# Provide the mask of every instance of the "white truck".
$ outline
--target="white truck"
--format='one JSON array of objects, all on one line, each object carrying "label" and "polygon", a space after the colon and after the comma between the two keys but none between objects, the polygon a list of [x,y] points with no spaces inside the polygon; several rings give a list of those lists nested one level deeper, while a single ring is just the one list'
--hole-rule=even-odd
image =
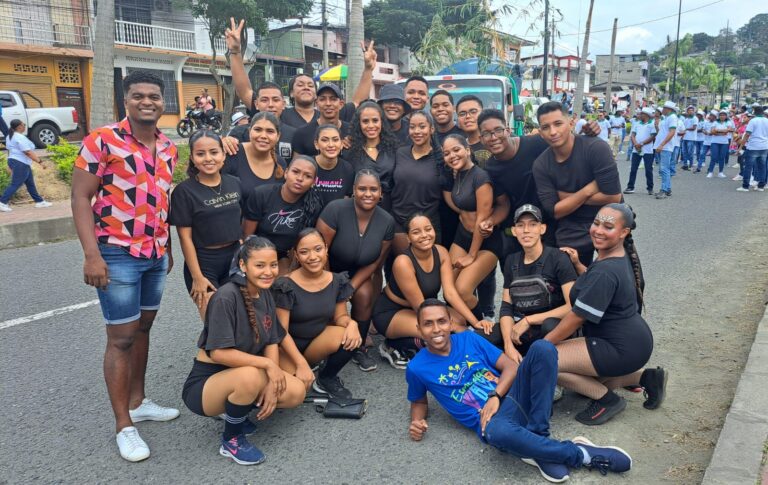
[{"label": "white truck", "polygon": [[[48,145],[59,143],[59,136],[77,131],[79,126],[79,115],[74,107],[44,107],[41,101],[32,94],[22,91],[6,91],[0,90],[0,105],[2,105],[2,116],[9,128],[12,120],[19,119],[26,125],[27,133],[25,133],[38,148],[44,148]],[[35,100],[39,106],[38,108],[29,108],[26,99]]]}]

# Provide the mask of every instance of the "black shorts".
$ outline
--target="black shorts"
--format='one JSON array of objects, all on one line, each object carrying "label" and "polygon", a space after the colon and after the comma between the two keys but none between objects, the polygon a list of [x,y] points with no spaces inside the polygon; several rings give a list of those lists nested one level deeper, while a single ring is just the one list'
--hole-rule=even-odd
[{"label": "black shorts", "polygon": [[[480,250],[489,251],[496,255],[500,259],[503,254],[503,242],[500,230],[496,228],[489,237],[484,239],[480,248]],[[466,230],[460,223],[457,227],[455,237],[454,235],[453,243],[461,248],[466,252],[468,252],[471,246],[473,234]]]},{"label": "black shorts", "polygon": [[[234,254],[239,248],[239,243],[233,243],[232,245],[221,248],[212,249],[202,248],[196,248],[195,252],[198,260],[198,264],[203,275],[208,280],[217,288],[228,282],[230,277],[229,272]],[[192,289],[192,276],[185,261],[183,272],[184,280],[188,293]]]},{"label": "black shorts", "polygon": [[[653,338],[651,332],[643,320],[644,329],[636,332],[630,338],[626,338],[621,342],[610,341],[604,338],[596,337],[586,337],[587,348],[593,365],[600,377],[617,377],[630,374],[644,367],[650,358],[653,350]],[[642,318],[637,314],[637,318]]]},{"label": "black shorts", "polygon": [[204,386],[207,380],[217,373],[230,368],[224,365],[202,362],[195,359],[191,370],[187,378],[183,387],[182,396],[183,401],[189,410],[201,416],[206,416],[203,409],[202,395]]},{"label": "black shorts", "polygon": [[396,313],[410,307],[405,307],[391,300],[386,293],[382,293],[380,297],[377,299],[372,312],[372,322],[377,331],[380,335],[385,336],[389,326]]}]

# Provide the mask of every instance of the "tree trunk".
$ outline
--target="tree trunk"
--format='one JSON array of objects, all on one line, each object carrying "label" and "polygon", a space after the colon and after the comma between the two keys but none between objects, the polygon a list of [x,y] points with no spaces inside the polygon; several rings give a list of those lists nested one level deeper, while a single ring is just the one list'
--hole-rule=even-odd
[{"label": "tree trunk", "polygon": [[583,109],[584,87],[587,61],[591,26],[591,22],[594,3],[594,0],[590,0],[589,12],[586,20],[586,24],[583,45],[579,61],[577,85],[573,103],[573,111],[576,117],[579,118]]},{"label": "tree trunk", "polygon": [[346,86],[346,97],[349,102],[358,85],[359,81],[364,69],[364,60],[361,45],[364,40],[364,29],[363,6],[362,0],[351,0],[351,4],[349,38],[347,48],[348,76]]},{"label": "tree trunk", "polygon": [[115,35],[114,0],[99,0],[96,14],[93,50],[94,51],[93,66],[92,88],[88,122],[91,129],[115,122],[114,97],[114,45]]}]

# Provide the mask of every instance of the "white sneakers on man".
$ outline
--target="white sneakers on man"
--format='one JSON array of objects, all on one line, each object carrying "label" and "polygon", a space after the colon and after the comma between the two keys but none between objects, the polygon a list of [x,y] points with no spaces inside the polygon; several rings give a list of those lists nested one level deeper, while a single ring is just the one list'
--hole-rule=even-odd
[{"label": "white sneakers on man", "polygon": [[35,208],[47,208],[52,206],[53,204],[50,202],[44,200],[40,202],[39,202],[34,205]]},{"label": "white sneakers on man", "polygon": [[140,436],[137,429],[132,426],[122,429],[116,436],[116,440],[121,457],[130,462],[137,462],[146,459],[150,456],[150,451],[148,446]]},{"label": "white sneakers on man", "polygon": [[133,410],[129,410],[129,412],[131,419],[134,423],[145,421],[169,421],[174,419],[180,415],[179,410],[174,408],[160,406],[149,399],[145,397],[139,407]]},{"label": "white sneakers on man", "polygon": [[12,210],[12,208],[7,204],[0,202],[0,212],[11,212]]}]

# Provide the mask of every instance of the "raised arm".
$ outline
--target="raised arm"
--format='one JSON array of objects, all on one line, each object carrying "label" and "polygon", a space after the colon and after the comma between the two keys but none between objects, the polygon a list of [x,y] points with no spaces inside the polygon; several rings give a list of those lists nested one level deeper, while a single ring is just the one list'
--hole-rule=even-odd
[{"label": "raised arm", "polygon": [[245,69],[241,49],[241,36],[245,21],[243,20],[236,24],[234,18],[230,18],[230,28],[226,29],[225,34],[226,44],[230,54],[230,65],[233,81],[237,95],[244,104],[252,109],[253,101],[253,89]]},{"label": "raised arm", "polygon": [[372,39],[369,45],[366,49],[364,42],[360,44],[364,54],[364,68],[358,85],[353,96],[352,101],[356,108],[363,102],[370,98],[370,93],[373,82],[373,71],[376,65],[377,59],[377,54],[374,48],[374,42]]}]

